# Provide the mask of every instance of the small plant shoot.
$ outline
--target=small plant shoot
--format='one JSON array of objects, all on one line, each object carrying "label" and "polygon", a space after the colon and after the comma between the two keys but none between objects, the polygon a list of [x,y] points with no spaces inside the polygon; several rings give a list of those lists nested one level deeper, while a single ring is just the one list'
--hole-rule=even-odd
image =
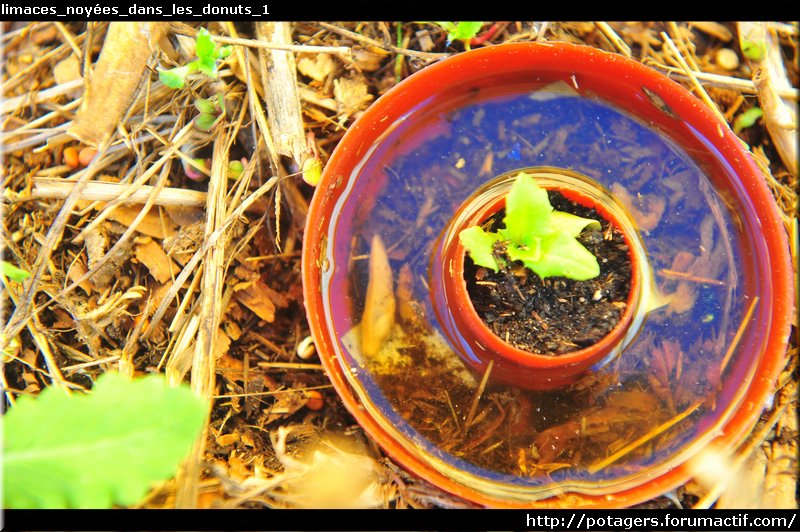
[{"label": "small plant shoot", "polygon": [[464,43],[465,49],[470,50],[470,40],[474,38],[483,25],[483,22],[452,22],[446,21],[444,22],[435,22],[441,27],[448,32],[448,44],[458,40],[462,41]]},{"label": "small plant shoot", "polygon": [[597,277],[600,272],[596,257],[575,238],[586,228],[600,229],[600,222],[556,210],[551,206],[546,190],[538,185],[532,176],[520,171],[506,197],[506,212],[503,222],[506,226],[495,233],[486,231],[478,225],[462,230],[459,235],[460,241],[476,264],[495,271],[499,269],[498,259],[503,260],[496,251],[496,244],[505,243],[505,256],[512,261],[519,261],[542,278],[558,276],[580,281]]},{"label": "small plant shoot", "polygon": [[201,28],[198,33],[196,38],[195,51],[197,59],[191,62],[186,65],[167,70],[159,71],[159,79],[170,88],[177,89],[184,87],[187,76],[192,73],[199,71],[211,78],[216,79],[218,75],[217,62],[229,56],[232,51],[232,46],[216,46],[210,34],[207,29]]}]

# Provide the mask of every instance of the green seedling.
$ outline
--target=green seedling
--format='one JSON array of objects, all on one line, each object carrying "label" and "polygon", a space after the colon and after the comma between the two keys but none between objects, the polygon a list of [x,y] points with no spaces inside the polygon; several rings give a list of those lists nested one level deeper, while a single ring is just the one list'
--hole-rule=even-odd
[{"label": "green seedling", "polygon": [[5,436],[3,444],[3,504],[5,508],[43,509],[58,508],[107,508],[132,505],[138,502],[157,484],[175,475],[180,462],[188,455],[204,424],[208,405],[183,384],[176,388],[168,386],[163,375],[149,375],[132,381],[115,372],[100,376],[90,394],[67,393],[55,386],[48,387],[36,397],[21,396],[0,420],[0,426]]},{"label": "green seedling", "polygon": [[759,118],[763,117],[763,110],[758,107],[753,107],[737,116],[734,122],[733,127],[734,132],[738,133],[743,129],[753,126]]},{"label": "green seedling", "polygon": [[[586,228],[601,229],[598,221],[555,210],[551,205],[546,190],[538,185],[532,176],[520,171],[506,197],[506,212],[503,221],[505,227],[495,232],[488,232],[478,225],[461,230],[459,237],[460,241],[476,264],[495,271],[500,270],[498,260],[519,261],[542,278],[557,276],[578,280],[588,280],[600,274],[597,258],[575,238]],[[496,250],[504,248],[504,254],[499,254]],[[496,246],[502,242],[506,246]]]},{"label": "green seedling", "polygon": [[470,40],[475,37],[483,25],[483,22],[435,22],[441,27],[448,32],[448,44],[458,40],[462,41],[466,50],[470,50]]},{"label": "green seedling", "polygon": [[741,45],[742,53],[749,59],[757,62],[763,60],[766,54],[766,48],[765,43],[761,41],[757,42],[756,41],[744,40]]},{"label": "green seedling", "polygon": [[194,123],[196,128],[202,131],[209,131],[221,118],[225,116],[226,111],[224,101],[222,94],[218,94],[216,102],[205,99],[199,99],[195,101],[195,106],[201,114],[195,119]]},{"label": "green seedling", "polygon": [[30,276],[30,273],[26,271],[19,268],[13,264],[4,260],[0,262],[0,272],[4,276],[13,281],[18,282],[22,282]]},{"label": "green seedling", "polygon": [[175,89],[183,88],[187,77],[194,72],[201,72],[213,79],[217,79],[218,75],[217,62],[229,56],[232,51],[232,46],[217,46],[214,42],[209,32],[205,28],[201,28],[198,33],[196,38],[195,51],[197,59],[185,65],[168,70],[163,70],[159,71],[159,77],[162,82],[169,87]]}]

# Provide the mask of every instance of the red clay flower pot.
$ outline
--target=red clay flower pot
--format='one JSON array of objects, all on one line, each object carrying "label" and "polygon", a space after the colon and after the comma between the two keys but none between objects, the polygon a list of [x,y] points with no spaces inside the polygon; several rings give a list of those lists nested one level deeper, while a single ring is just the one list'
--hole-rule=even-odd
[{"label": "red clay flower pot", "polygon": [[[447,491],[482,505],[502,507],[623,507],[649,500],[686,482],[707,449],[733,450],[751,430],[771,398],[785,358],[795,300],[788,242],[775,202],[756,164],[733,132],[685,88],[640,63],[592,48],[563,43],[520,43],[488,47],[454,56],[419,71],[383,95],[348,130],[329,159],[310,207],[303,246],[303,284],[307,316],[320,358],[339,396],[360,425],[398,464]],[[553,391],[528,390],[499,382],[488,382],[485,390],[497,402],[517,397],[518,402],[501,405],[511,421],[501,419],[499,407],[469,387],[451,415],[434,420],[433,427],[455,423],[460,435],[481,410],[496,417],[499,429],[479,435],[489,439],[506,431],[530,429],[518,450],[510,439],[500,439],[487,450],[511,456],[509,463],[469,461],[417,425],[404,409],[416,401],[440,402],[441,387],[426,381],[425,364],[403,366],[407,376],[419,380],[418,396],[392,396],[351,340],[361,320],[364,281],[358,276],[371,236],[383,238],[396,284],[401,262],[415,261],[410,281],[421,307],[445,292],[428,295],[431,274],[416,265],[434,257],[434,242],[469,195],[496,174],[538,166],[569,168],[608,187],[620,201],[626,194],[652,270],[638,280],[651,279],[652,289],[639,288],[646,317],[626,327],[639,332],[609,365],[591,355],[576,365],[585,377],[562,368],[548,378],[570,384]],[[594,152],[582,150],[600,134],[621,165],[643,138],[658,140],[656,156],[626,174],[593,162]],[[537,137],[550,119],[573,119],[568,111],[583,105],[613,107],[593,129],[577,129],[566,122],[549,137]],[[398,235],[391,215],[400,216],[402,198],[414,200],[401,215],[420,222],[417,235]],[[530,100],[546,85],[568,86],[580,100]],[[593,445],[600,436],[585,429],[613,424],[630,415],[638,421],[610,431],[620,441]],[[427,178],[404,186],[415,160],[430,165]],[[469,158],[471,151],[485,145],[491,132],[494,160]],[[556,156],[539,145],[575,142],[576,148]],[[438,323],[434,311],[424,314],[432,334],[455,325]],[[520,140],[511,122],[519,119],[526,132]],[[540,467],[570,460],[566,467],[541,471]],[[429,198],[413,196],[427,182]],[[521,473],[513,469],[518,456],[525,460]],[[527,354],[519,367],[537,366]],[[687,222],[685,209],[703,214]],[[689,273],[680,268],[689,262],[696,266]],[[484,162],[493,171],[481,174]],[[468,365],[486,364],[478,357]]]},{"label": "red clay flower pot", "polygon": [[454,343],[462,342],[473,357],[464,358],[481,374],[486,370],[489,362],[493,361],[492,374],[500,381],[528,389],[543,390],[562,387],[575,381],[575,377],[581,375],[594,366],[608,362],[624,348],[630,338],[635,335],[644,309],[639,307],[650,297],[650,272],[642,244],[626,212],[603,190],[587,179],[567,172],[547,169],[526,169],[545,189],[558,191],[573,202],[596,209],[600,215],[622,233],[628,246],[631,263],[631,286],[627,300],[627,306],[617,325],[600,341],[583,349],[559,355],[533,353],[516,348],[496,335],[479,316],[472,303],[464,276],[465,250],[457,235],[468,227],[481,224],[494,214],[505,207],[505,197],[516,172],[499,178],[471,197],[455,216],[443,239],[442,261],[434,265],[433,284],[439,283],[446,296],[435,300],[437,313],[444,314],[441,321],[454,323],[458,332],[448,330]]}]

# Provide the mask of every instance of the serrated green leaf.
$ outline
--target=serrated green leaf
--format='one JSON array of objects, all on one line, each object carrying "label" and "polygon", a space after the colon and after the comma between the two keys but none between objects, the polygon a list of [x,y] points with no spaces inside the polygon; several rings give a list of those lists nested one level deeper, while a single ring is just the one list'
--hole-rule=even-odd
[{"label": "serrated green leaf", "polygon": [[574,238],[562,233],[554,233],[550,236],[541,240],[541,259],[532,264],[525,263],[526,266],[543,278],[555,276],[567,277],[574,280],[582,281],[596,277],[600,272],[597,260],[592,253]]},{"label": "serrated green leaf", "polygon": [[566,212],[558,211],[553,211],[550,220],[550,228],[552,232],[559,232],[567,234],[572,237],[576,237],[585,229],[589,228],[595,230],[600,230],[601,226],[600,222],[596,220],[584,218]]},{"label": "serrated green leaf", "polygon": [[763,117],[763,110],[758,107],[753,107],[738,115],[734,122],[733,127],[734,132],[738,133],[743,129],[753,126],[759,118]]},{"label": "serrated green leaf", "polygon": [[545,234],[549,232],[550,217],[553,209],[550,204],[546,190],[537,185],[533,177],[523,172],[519,172],[506,198],[506,208],[504,237],[519,245],[527,245],[533,236]]},{"label": "serrated green leaf", "polygon": [[450,42],[457,40],[467,41],[474,38],[483,25],[483,22],[458,22],[454,28],[448,29],[448,39]]},{"label": "serrated green leaf", "polygon": [[54,387],[46,388],[37,398],[21,397],[1,421],[5,435],[3,465],[4,504],[6,508],[108,508],[114,505],[128,506],[141,500],[153,485],[174,475],[179,463],[189,452],[203,425],[206,407],[185,385],[170,389],[161,375],[152,375],[132,381],[118,374],[108,373],[100,377],[90,394],[68,396]]},{"label": "serrated green leaf", "polygon": [[183,88],[185,84],[185,80],[190,71],[190,67],[188,65],[179,67],[168,70],[163,70],[159,71],[159,78],[163,84],[170,88],[175,89]]},{"label": "serrated green leaf", "polygon": [[214,60],[215,45],[210,34],[206,28],[201,28],[196,36],[195,55],[200,59],[209,59]]},{"label": "serrated green leaf", "polygon": [[0,273],[5,276],[9,279],[16,282],[22,282],[30,276],[30,273],[17,267],[17,266],[9,262],[2,260],[4,261],[0,261]]},{"label": "serrated green leaf", "polygon": [[475,264],[491,269],[496,272],[499,268],[495,258],[492,252],[495,242],[500,241],[500,235],[493,233],[488,233],[478,226],[473,226],[463,230],[459,234],[459,238],[461,243],[467,251]]}]

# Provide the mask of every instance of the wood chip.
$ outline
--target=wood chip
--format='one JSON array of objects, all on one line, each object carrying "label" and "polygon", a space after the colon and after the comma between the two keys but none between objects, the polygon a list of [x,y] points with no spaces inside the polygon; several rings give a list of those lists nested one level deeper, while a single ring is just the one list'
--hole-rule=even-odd
[{"label": "wood chip", "polygon": [[380,236],[376,235],[372,238],[369,261],[369,278],[364,311],[361,324],[362,348],[364,356],[373,356],[377,354],[384,343],[390,335],[395,322],[395,315],[396,303],[393,288],[393,277],[386,250]]},{"label": "wood chip", "polygon": [[275,314],[276,306],[271,297],[274,292],[261,281],[253,281],[255,282],[242,283],[234,288],[236,300],[245,306],[253,312],[260,318],[268,322],[273,322],[275,318]]},{"label": "wood chip", "polygon": [[[159,239],[163,239],[174,235],[176,231],[176,227],[168,215],[161,216],[159,212],[158,208],[151,208],[142,220],[137,224],[136,229],[137,232]],[[115,208],[108,218],[129,228],[141,211],[141,206],[127,206],[123,205]],[[97,208],[102,208],[103,204]]]},{"label": "wood chip", "polygon": [[148,270],[155,280],[161,283],[165,283],[170,280],[179,273],[180,269],[167,255],[160,244],[150,238],[146,243],[139,243],[135,245],[134,255],[138,261],[142,263]]}]

